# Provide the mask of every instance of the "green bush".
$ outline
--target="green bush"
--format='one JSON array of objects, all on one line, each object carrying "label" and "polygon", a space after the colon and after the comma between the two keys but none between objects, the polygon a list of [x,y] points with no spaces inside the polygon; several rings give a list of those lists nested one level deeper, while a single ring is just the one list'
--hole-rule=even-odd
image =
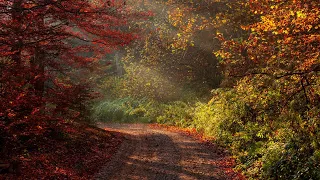
[{"label": "green bush", "polygon": [[282,112],[276,110],[280,108],[277,98],[279,94],[270,92],[267,95],[270,100],[264,98],[260,98],[257,91],[255,101],[249,97],[233,89],[229,90],[218,89],[214,91],[214,97],[208,104],[202,103],[197,103],[191,125],[207,135],[215,137],[217,141],[223,145],[228,146],[237,160],[238,164],[236,168],[240,169],[248,177],[254,179],[320,179],[319,152],[319,131],[314,129],[319,121],[317,116],[310,116],[310,114],[316,114],[318,111],[314,109],[305,112],[298,108],[292,108]]},{"label": "green bush", "polygon": [[164,109],[162,114],[161,115],[157,117],[157,122],[160,123],[172,125],[175,125],[183,127],[187,127],[191,125],[192,121],[192,113],[193,107],[190,105],[181,101],[176,101],[169,104],[163,105]]},{"label": "green bush", "polygon": [[[240,170],[250,179],[320,179],[320,167],[319,162],[320,158],[319,131],[315,129],[319,120],[317,115],[312,117],[309,114],[320,114],[316,109],[311,109],[306,112],[289,103],[288,111],[278,111],[280,107],[279,93],[270,91],[266,94],[259,94],[258,91],[249,93],[255,94],[253,99],[234,89],[218,89],[213,92],[213,99],[207,103],[198,102],[192,105],[179,101],[163,104],[160,113],[163,112],[157,118],[157,122],[184,127],[195,127],[198,131],[203,132],[208,136],[214,137],[217,143],[228,147],[236,159],[238,164],[236,168]],[[309,117],[308,122],[305,117]],[[261,96],[267,96],[262,99]],[[297,105],[301,106],[301,103]]]},{"label": "green bush", "polygon": [[146,115],[147,115],[147,110],[145,106],[144,107],[145,103],[143,100],[138,101],[131,98],[121,98],[123,99],[107,100],[99,103],[94,107],[93,112],[93,119],[97,122],[106,122],[110,121],[121,122],[135,122],[137,121],[142,122],[146,122],[150,121]]}]

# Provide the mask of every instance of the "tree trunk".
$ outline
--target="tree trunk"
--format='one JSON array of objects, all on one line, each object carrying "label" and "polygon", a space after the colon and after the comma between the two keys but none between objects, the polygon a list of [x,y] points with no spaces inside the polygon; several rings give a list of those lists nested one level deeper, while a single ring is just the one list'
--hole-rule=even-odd
[{"label": "tree trunk", "polygon": [[122,76],[123,74],[123,67],[121,66],[121,62],[120,53],[122,52],[117,51],[115,54],[114,59],[115,57],[116,70],[117,76]]},{"label": "tree trunk", "polygon": [[44,87],[45,79],[44,81],[45,63],[45,54],[44,52],[39,45],[37,45],[35,51],[34,61],[31,65],[31,66],[35,73],[34,76],[34,81],[35,79],[34,86],[36,96],[40,98],[40,100],[42,100],[44,93]]},{"label": "tree trunk", "polygon": [[[45,81],[45,76],[44,78],[45,69],[45,62],[46,56],[42,46],[39,42],[35,47],[35,50],[34,57],[30,64],[32,69],[34,73],[33,75],[35,95],[39,98],[40,102],[39,107],[40,105],[41,107],[44,94],[45,87],[44,89]],[[44,16],[40,16],[41,19],[37,22],[39,22],[38,27],[37,26],[39,32],[41,32],[41,30],[45,29],[44,24]]]},{"label": "tree trunk", "polygon": [[[14,22],[13,26],[15,27],[13,29],[15,36],[12,37],[11,42],[13,42],[12,48],[11,51],[13,52],[12,57],[12,59],[16,64],[19,68],[21,66],[21,51],[23,44],[22,38],[23,38],[21,34],[22,32],[22,25],[23,21],[22,19],[23,17],[22,0],[14,0],[12,8],[12,15],[11,13],[12,18],[12,22]],[[18,68],[17,68],[18,71],[20,69]]]}]

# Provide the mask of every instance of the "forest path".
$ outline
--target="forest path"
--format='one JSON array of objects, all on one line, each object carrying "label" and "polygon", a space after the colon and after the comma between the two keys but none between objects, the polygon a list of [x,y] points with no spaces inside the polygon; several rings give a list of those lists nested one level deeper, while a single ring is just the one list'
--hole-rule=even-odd
[{"label": "forest path", "polygon": [[222,158],[200,142],[190,137],[177,133],[159,129],[154,129],[145,124],[105,124],[101,123],[98,127],[105,129],[120,132],[125,134],[125,139],[118,151],[105,166],[95,177],[95,179],[118,180],[170,180],[181,179],[185,180],[194,179],[199,179],[203,180],[210,179],[227,179],[222,169],[217,166],[215,162]]}]

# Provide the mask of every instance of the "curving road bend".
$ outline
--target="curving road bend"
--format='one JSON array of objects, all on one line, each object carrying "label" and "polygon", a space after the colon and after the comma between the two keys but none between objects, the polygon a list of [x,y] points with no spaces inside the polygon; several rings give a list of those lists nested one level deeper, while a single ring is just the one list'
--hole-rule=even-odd
[{"label": "curving road bend", "polygon": [[104,180],[180,180],[178,179],[189,180],[199,179],[204,180],[208,179],[212,180],[217,179],[217,180],[228,179],[221,168],[215,165],[215,162],[220,159],[219,155],[214,152],[196,140],[178,133],[171,132],[164,130],[153,129],[144,124],[105,124],[101,123],[98,127],[109,130],[120,132],[125,134],[125,139],[118,151],[105,166],[95,177],[95,179]]}]

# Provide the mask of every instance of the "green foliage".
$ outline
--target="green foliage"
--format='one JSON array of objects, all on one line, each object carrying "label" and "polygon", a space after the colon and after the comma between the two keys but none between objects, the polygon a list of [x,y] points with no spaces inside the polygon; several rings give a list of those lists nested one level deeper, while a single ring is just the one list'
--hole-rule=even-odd
[{"label": "green foliage", "polygon": [[142,106],[143,103],[134,100],[130,98],[122,98],[124,99],[119,99],[101,102],[96,105],[93,110],[93,114],[92,116],[95,121],[106,122],[110,121],[123,122],[134,122],[139,120],[140,121],[147,121],[149,120],[145,118],[146,111],[145,107]]},{"label": "green foliage", "polygon": [[175,102],[168,104],[164,105],[164,107],[163,114],[157,117],[157,122],[159,123],[163,123],[171,125],[175,125],[179,126],[184,127],[190,126],[192,121],[192,115],[193,107],[186,103],[179,101],[175,101]]},{"label": "green foliage", "polygon": [[141,122],[146,123],[155,122],[156,118],[161,115],[164,107],[164,105],[151,100],[146,99],[142,99],[138,100],[130,97],[120,98],[113,100],[105,100],[96,104],[93,109],[92,118],[97,122],[135,122]]},{"label": "green foliage", "polygon": [[[257,88],[247,89],[246,93],[251,93],[253,96],[243,95],[244,91],[240,89],[225,90],[219,89],[214,91],[214,98],[207,104],[201,103],[197,103],[193,117],[192,126],[196,127],[199,131],[203,131],[207,135],[215,137],[218,142],[229,147],[234,155],[237,159],[238,164],[237,168],[242,170],[247,176],[256,179],[319,179],[319,133],[315,128],[319,118],[315,116],[311,116],[310,110],[304,110],[295,108],[289,105],[287,110],[278,111],[282,108],[278,102],[281,100],[277,93],[270,91],[267,93],[261,93]],[[299,106],[306,101],[300,100]],[[256,89],[256,94],[251,91]],[[246,87],[252,87],[249,83]],[[298,101],[296,99],[289,102]],[[296,98],[300,97],[298,94]]]},{"label": "green foliage", "polygon": [[[247,84],[235,89],[218,89],[213,91],[213,98],[207,103],[198,102],[192,105],[178,101],[163,105],[162,114],[157,118],[157,122],[184,127],[195,127],[198,131],[203,132],[208,136],[214,137],[218,143],[228,147],[236,158],[238,163],[236,168],[241,170],[248,177],[254,179],[319,179],[320,166],[319,168],[320,150],[319,141],[320,133],[314,128],[318,127],[319,117],[310,115],[320,112],[313,109],[303,111],[289,105],[283,111],[283,106],[279,103],[280,99],[279,92],[271,89],[264,93],[257,89],[254,84]],[[300,98],[298,94],[295,100],[291,100],[288,104]],[[305,102],[300,99],[299,107]],[[243,94],[251,92],[252,96]],[[244,91],[244,87],[248,90]]]},{"label": "green foliage", "polygon": [[118,95],[122,97],[130,96],[137,99],[148,98],[157,101],[164,102],[172,100],[177,99],[179,94],[180,89],[166,77],[162,75],[160,71],[155,68],[151,68],[138,63],[131,63],[124,66],[126,73],[123,78],[119,81],[117,86],[119,90]]}]

